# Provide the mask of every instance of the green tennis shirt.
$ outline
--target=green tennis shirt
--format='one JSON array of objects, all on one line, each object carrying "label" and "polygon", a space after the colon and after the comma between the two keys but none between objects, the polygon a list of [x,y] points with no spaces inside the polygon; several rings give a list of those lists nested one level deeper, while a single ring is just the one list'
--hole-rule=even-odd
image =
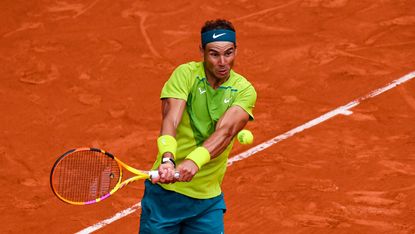
[{"label": "green tennis shirt", "polygon": [[[203,62],[191,62],[177,67],[163,87],[161,94],[161,98],[174,98],[181,99],[186,101],[186,107],[181,120],[176,130],[177,149],[176,156],[176,163],[180,164],[186,157],[191,152],[197,147],[202,145],[205,140],[208,139],[215,130],[218,121],[228,108],[235,106],[239,106],[249,114],[251,121],[253,117],[252,111],[255,104],[257,95],[253,86],[242,76],[231,70],[229,79],[225,82],[217,89],[213,89],[207,81],[204,69]],[[228,147],[217,157],[211,160],[199,170],[190,182],[178,182],[170,184],[160,184],[164,189],[171,190],[190,197],[201,199],[206,199],[221,195],[221,185],[226,169],[228,157],[233,145],[233,139]],[[157,159],[153,166],[153,170],[158,168],[161,160],[161,156],[159,153]]]}]

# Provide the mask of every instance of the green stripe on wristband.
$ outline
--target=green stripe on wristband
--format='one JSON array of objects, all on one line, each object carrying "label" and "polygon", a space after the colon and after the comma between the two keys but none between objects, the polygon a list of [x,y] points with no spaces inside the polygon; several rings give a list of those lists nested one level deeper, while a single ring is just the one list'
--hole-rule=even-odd
[{"label": "green stripe on wristband", "polygon": [[210,161],[210,157],[211,157],[209,152],[206,148],[202,147],[198,147],[190,153],[186,158],[192,160],[199,168],[199,169],[205,164]]}]

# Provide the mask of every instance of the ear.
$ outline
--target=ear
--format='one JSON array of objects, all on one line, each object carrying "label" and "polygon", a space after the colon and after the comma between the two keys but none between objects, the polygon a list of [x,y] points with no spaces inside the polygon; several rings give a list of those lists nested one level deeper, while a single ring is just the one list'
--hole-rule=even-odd
[{"label": "ear", "polygon": [[201,57],[204,57],[204,50],[202,46],[203,45],[199,45],[199,49],[200,51]]}]

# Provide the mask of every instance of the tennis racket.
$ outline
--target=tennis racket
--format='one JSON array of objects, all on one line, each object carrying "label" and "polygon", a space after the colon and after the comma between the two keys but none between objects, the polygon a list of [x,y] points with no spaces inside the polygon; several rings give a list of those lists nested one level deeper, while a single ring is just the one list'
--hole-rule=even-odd
[{"label": "tennis racket", "polygon": [[[75,205],[86,205],[99,202],[107,198],[126,185],[134,181],[142,179],[155,178],[159,177],[158,171],[141,171],[129,166],[121,161],[111,154],[103,150],[95,148],[76,148],[65,153],[57,159],[51,171],[50,178],[50,182],[52,190],[59,199],[67,203]],[[136,175],[121,182],[124,168]],[[175,176],[177,179],[180,175],[176,172]]]}]

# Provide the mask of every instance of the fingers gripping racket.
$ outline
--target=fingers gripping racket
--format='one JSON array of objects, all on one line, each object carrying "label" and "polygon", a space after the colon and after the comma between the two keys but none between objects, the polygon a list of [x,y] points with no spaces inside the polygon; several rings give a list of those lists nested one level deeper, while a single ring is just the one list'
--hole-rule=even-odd
[{"label": "fingers gripping racket", "polygon": [[[100,149],[94,148],[77,148],[69,151],[60,156],[53,166],[50,177],[51,188],[55,195],[64,202],[75,205],[85,205],[99,202],[107,198],[126,185],[136,180],[159,177],[158,171],[142,171],[131,167],[121,161],[111,154]],[[121,182],[124,168],[136,175]],[[178,172],[174,175],[178,179]]]}]

